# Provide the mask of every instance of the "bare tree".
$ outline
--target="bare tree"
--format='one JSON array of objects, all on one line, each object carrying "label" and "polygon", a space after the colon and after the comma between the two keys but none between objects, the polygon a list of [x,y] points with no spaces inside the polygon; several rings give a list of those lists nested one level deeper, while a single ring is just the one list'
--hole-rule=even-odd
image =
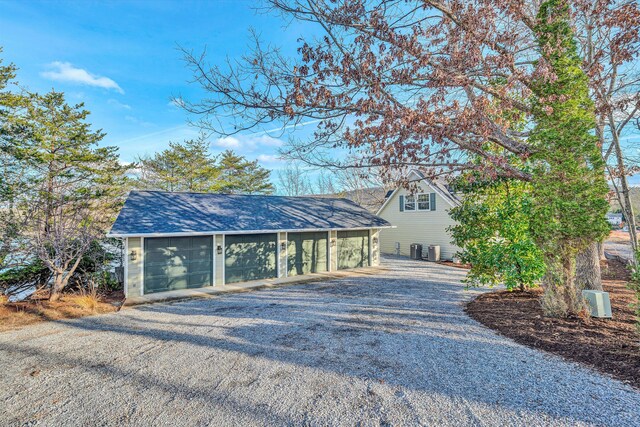
[{"label": "bare tree", "polygon": [[280,170],[277,172],[278,182],[276,187],[281,194],[288,196],[298,196],[307,195],[313,193],[313,188],[307,172],[302,167],[299,162],[289,162],[285,168]]}]

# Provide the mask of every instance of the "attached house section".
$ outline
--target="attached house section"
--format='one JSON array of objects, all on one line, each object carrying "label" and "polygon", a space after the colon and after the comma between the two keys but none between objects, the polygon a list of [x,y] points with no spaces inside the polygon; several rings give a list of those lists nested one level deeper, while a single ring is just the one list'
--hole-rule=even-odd
[{"label": "attached house section", "polygon": [[153,191],[132,191],[109,234],[125,241],[125,290],[128,297],[162,292],[265,280],[379,265],[379,232],[391,224],[350,201],[344,199],[159,192]]},{"label": "attached house section", "polygon": [[417,188],[408,190],[404,188],[398,188],[390,195],[376,214],[390,223],[395,227],[380,231],[381,243],[381,253],[410,256],[410,245],[414,243],[423,245],[423,256],[426,256],[428,245],[435,245],[440,246],[440,254],[442,259],[452,259],[460,249],[451,242],[451,237],[448,228],[456,224],[449,214],[449,210],[460,203],[454,194],[450,192],[444,183],[431,181],[418,171],[412,171],[410,175],[410,181],[416,183]]}]

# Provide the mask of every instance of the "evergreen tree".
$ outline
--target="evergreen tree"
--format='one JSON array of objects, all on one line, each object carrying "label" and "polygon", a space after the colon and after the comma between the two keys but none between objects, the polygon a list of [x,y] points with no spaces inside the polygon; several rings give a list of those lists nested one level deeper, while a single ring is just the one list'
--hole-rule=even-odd
[{"label": "evergreen tree", "polygon": [[228,150],[222,153],[219,163],[222,173],[221,178],[222,184],[220,192],[231,193],[256,194],[273,194],[274,188],[269,180],[270,176],[270,171],[259,166],[257,161],[250,161],[243,157],[236,154],[232,150]]},{"label": "evergreen tree", "polygon": [[140,172],[137,184],[138,188],[168,191],[181,191],[256,194],[269,194],[273,192],[273,185],[269,182],[270,171],[263,168],[255,161],[251,161],[229,150],[224,152],[217,158],[210,153],[206,139],[202,136],[195,140],[189,140],[182,143],[170,143],[168,148],[152,156],[143,157],[138,160]]},{"label": "evergreen tree", "polygon": [[578,54],[573,32],[569,22],[569,6],[567,0],[547,0],[541,5],[535,30],[542,54],[538,67],[541,77],[533,84],[535,126],[529,138],[536,150],[530,159],[536,168],[532,176],[532,193],[533,199],[531,223],[532,233],[544,255],[546,264],[544,307],[547,313],[562,316],[580,311],[582,307],[582,299],[576,283],[576,255],[595,241],[601,241],[609,231],[604,217],[609,207],[605,197],[609,189],[603,175],[604,166],[594,131],[596,127],[594,106],[589,96],[588,79],[581,67],[581,59]]},{"label": "evergreen tree", "polygon": [[196,139],[187,140],[182,143],[169,142],[169,148],[152,156],[148,156],[138,159],[140,174],[137,186],[141,188],[169,191],[182,191],[205,192],[216,191],[220,175],[219,169],[215,163],[215,159],[209,151],[209,144],[202,135]]},{"label": "evergreen tree", "polygon": [[16,126],[28,130],[24,138],[13,138],[10,149],[13,158],[19,163],[26,178],[19,199],[21,211],[29,213],[25,236],[32,252],[36,254],[52,273],[51,300],[57,300],[85,253],[96,239],[101,239],[115,217],[127,189],[126,167],[120,164],[116,147],[101,147],[97,144],[106,136],[101,130],[92,131],[91,126],[86,120],[89,114],[82,104],[71,106],[67,104],[62,93],[53,91],[44,95],[32,94],[23,112],[13,119]]}]

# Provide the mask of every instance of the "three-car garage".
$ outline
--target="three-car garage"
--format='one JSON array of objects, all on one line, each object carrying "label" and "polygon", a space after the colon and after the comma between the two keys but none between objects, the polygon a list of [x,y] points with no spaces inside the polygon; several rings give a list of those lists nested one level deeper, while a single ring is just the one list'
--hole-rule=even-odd
[{"label": "three-car garage", "polygon": [[391,227],[387,222],[348,200],[314,197],[290,197],[144,191],[135,191],[130,194],[109,235],[125,239],[125,289],[128,295],[142,295],[152,293],[228,285],[259,280],[268,280],[377,265],[379,229]]}]

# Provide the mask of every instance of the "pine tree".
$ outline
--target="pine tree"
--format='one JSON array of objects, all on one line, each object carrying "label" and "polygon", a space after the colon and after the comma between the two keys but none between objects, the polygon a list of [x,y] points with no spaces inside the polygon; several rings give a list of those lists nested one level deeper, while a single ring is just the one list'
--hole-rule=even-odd
[{"label": "pine tree", "polygon": [[250,161],[243,157],[236,154],[232,150],[228,150],[222,153],[219,163],[222,172],[221,179],[221,186],[220,191],[227,193],[260,194],[273,194],[274,188],[269,180],[270,176],[270,171],[259,166],[257,161]]},{"label": "pine tree", "polygon": [[[545,289],[544,307],[547,313],[562,316],[580,311],[582,307],[582,299],[576,283],[576,256],[595,241],[600,241],[606,236],[609,228],[604,218],[609,206],[605,198],[608,188],[602,172],[604,167],[594,130],[596,126],[594,105],[589,96],[588,78],[582,69],[573,32],[569,22],[569,6],[567,0],[547,0],[541,5],[535,30],[542,54],[539,66],[541,76],[533,86],[535,97],[534,107],[535,126],[528,140],[537,148],[530,160],[536,165],[532,180],[532,233],[544,255],[547,269],[544,281]],[[550,71],[548,75],[543,74],[546,68]]]},{"label": "pine tree", "polygon": [[29,247],[51,271],[53,278],[50,299],[57,300],[85,253],[96,239],[101,239],[113,220],[122,201],[127,188],[126,167],[120,164],[116,147],[100,147],[99,142],[106,136],[101,130],[93,131],[86,120],[89,114],[82,104],[71,106],[66,103],[64,94],[53,91],[44,95],[30,94],[28,103],[23,112],[14,118],[15,125],[27,131],[25,137],[12,139],[11,150],[13,158],[19,163],[25,177],[24,186],[21,190],[20,209],[29,213],[25,237],[29,242]]}]

